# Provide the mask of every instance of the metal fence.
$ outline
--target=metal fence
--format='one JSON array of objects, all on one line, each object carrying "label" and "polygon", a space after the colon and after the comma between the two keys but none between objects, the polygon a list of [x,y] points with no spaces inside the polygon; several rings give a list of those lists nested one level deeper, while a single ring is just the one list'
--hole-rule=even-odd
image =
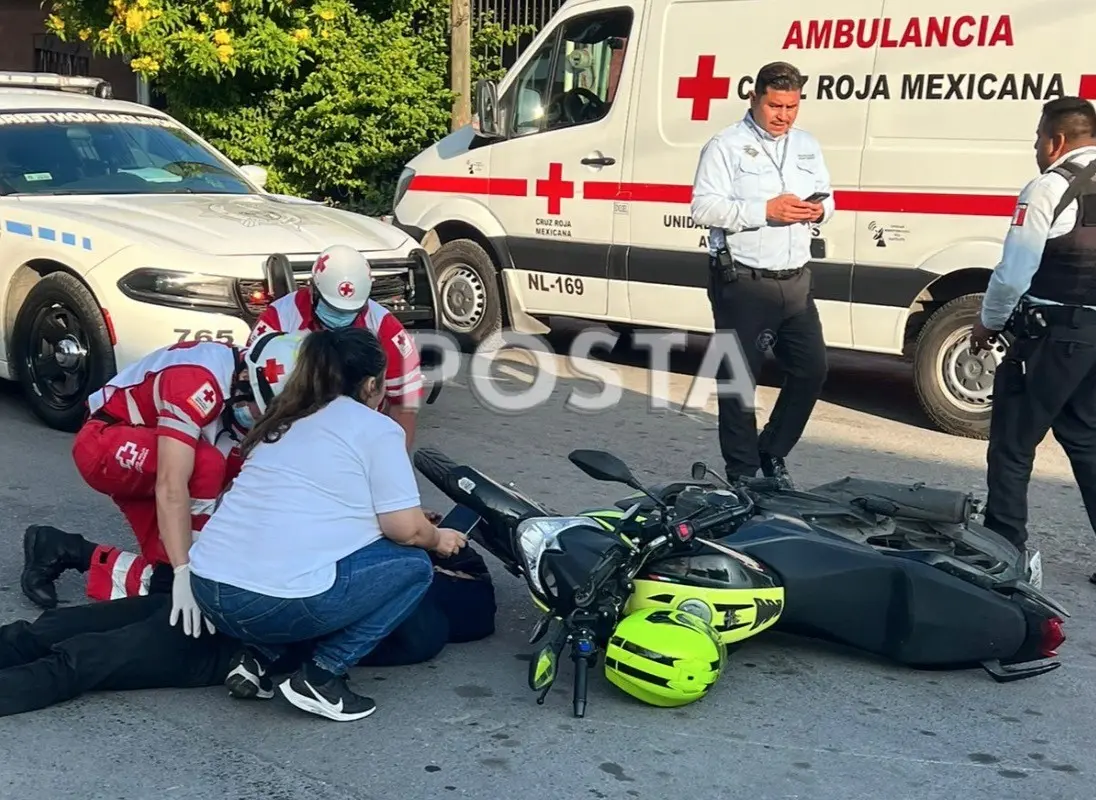
[{"label": "metal fence", "polygon": [[[562,5],[564,0],[471,0],[473,21],[485,17],[505,30],[526,26],[533,26],[533,33],[522,35],[515,44],[503,46],[498,54],[501,58],[501,66],[507,69],[514,64],[520,54]],[[485,52],[484,56],[494,55]]]}]

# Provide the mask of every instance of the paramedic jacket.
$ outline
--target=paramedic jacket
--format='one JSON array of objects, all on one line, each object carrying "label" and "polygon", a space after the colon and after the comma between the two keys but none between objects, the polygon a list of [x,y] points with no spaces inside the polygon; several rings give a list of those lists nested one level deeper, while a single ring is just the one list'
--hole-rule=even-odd
[{"label": "paramedic jacket", "polygon": [[[992,274],[982,305],[981,318],[983,325],[990,331],[1002,331],[1021,298],[1033,305],[1082,305],[1096,309],[1096,227],[1080,227],[1078,215],[1081,205],[1079,199],[1073,200],[1052,223],[1053,214],[1069,184],[1067,178],[1055,171],[1068,161],[1078,171],[1096,157],[1096,146],[1085,146],[1074,150],[1054,163],[1022,190],[1005,242],[1001,261]],[[1086,199],[1089,216],[1096,216],[1096,197],[1090,194]],[[1096,191],[1096,184],[1091,184],[1085,192]]]},{"label": "paramedic jacket", "polygon": [[[696,224],[709,228],[709,254],[715,256],[725,242],[734,262],[750,268],[766,270],[783,270],[800,268],[810,260],[811,223],[769,223],[766,219],[766,202],[780,194],[791,193],[803,199],[816,192],[832,192],[829,175],[819,143],[812,134],[794,127],[777,139],[754,123],[748,111],[744,118],[713,137],[702,149],[693,187],[691,213]],[[835,209],[832,195],[823,202],[823,223],[831,217]]]}]

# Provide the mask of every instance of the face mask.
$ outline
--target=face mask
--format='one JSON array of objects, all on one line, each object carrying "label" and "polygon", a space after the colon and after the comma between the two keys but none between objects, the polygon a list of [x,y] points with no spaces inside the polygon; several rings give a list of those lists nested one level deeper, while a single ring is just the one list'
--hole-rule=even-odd
[{"label": "face mask", "polygon": [[326,328],[330,329],[345,328],[353,324],[358,315],[359,311],[340,311],[329,306],[321,300],[316,306],[315,311],[315,315]]},{"label": "face mask", "polygon": [[254,427],[255,421],[248,403],[241,403],[233,408],[234,417],[242,429],[249,431]]}]

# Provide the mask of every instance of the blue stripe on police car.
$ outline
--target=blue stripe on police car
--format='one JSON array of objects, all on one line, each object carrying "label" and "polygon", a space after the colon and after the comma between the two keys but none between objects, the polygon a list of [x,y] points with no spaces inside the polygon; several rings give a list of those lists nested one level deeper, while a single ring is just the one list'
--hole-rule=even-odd
[{"label": "blue stripe on police car", "polygon": [[[5,219],[4,230],[9,233],[34,238],[35,234],[34,226],[26,223]],[[60,237],[63,244],[71,246],[77,246],[78,239],[83,250],[92,251],[92,240],[88,237],[78,237],[73,233],[61,231]],[[37,226],[37,238],[46,241],[57,242],[57,231],[51,228]]]}]

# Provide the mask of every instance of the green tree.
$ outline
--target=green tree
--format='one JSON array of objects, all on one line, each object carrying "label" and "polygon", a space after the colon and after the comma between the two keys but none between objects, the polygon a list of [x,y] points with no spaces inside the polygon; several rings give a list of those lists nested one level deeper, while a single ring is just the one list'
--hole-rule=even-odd
[{"label": "green tree", "polygon": [[[387,211],[395,181],[404,162],[448,133],[453,96],[448,87],[449,0],[70,0],[53,0],[48,27],[64,40],[81,39],[102,55],[128,55],[132,70],[148,78],[165,97],[169,112],[238,163],[257,163],[269,168],[269,190],[333,202],[371,215]],[[501,43],[514,40],[527,28],[503,32],[497,25],[480,21],[473,42],[474,52],[497,52]],[[480,75],[498,76],[498,60],[479,58],[474,65]]]}]

